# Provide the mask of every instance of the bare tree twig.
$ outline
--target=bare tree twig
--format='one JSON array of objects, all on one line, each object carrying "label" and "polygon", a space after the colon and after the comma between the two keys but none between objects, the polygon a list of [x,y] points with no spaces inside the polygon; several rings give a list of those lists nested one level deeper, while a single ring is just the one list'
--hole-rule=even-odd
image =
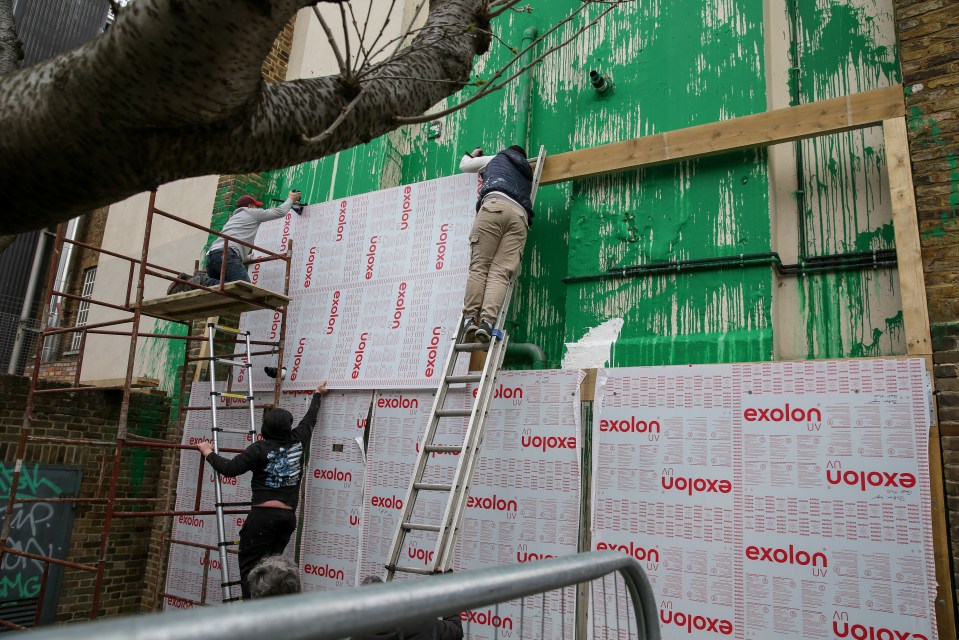
[{"label": "bare tree twig", "polygon": [[403,34],[399,40],[393,52],[393,56],[397,54],[409,36],[412,28],[419,16],[419,15],[426,3],[426,0],[421,0],[416,7],[413,15]]},{"label": "bare tree twig", "polygon": [[[431,121],[435,119],[455,112],[504,87],[514,79],[540,62],[554,52],[568,45],[587,29],[594,25],[612,10],[619,6],[620,2],[610,2],[608,7],[601,12],[598,16],[579,29],[571,36],[561,43],[550,48],[546,51],[505,79],[495,84],[489,84],[473,96],[454,106],[438,112],[415,117],[408,117],[396,116],[393,121],[404,124],[417,124]],[[539,38],[499,71],[495,77],[503,74],[501,73],[540,39]],[[572,17],[562,22],[568,22]],[[571,15],[576,15],[580,10]],[[555,30],[559,25],[550,30]]]},{"label": "bare tree twig", "polygon": [[331,47],[342,77],[349,77],[349,71],[333,35],[332,31],[320,12],[318,7],[314,5],[312,8],[315,15],[319,21],[323,29],[327,36],[328,41]]},{"label": "bare tree twig", "polygon": [[[356,63],[350,74],[355,77],[362,66],[369,58],[368,52],[365,50],[364,43],[364,34],[361,32],[354,12],[352,3],[348,4],[352,25],[358,37],[358,52],[356,58]],[[368,20],[371,11],[369,11],[367,17]]]},{"label": "bare tree twig", "polygon": [[350,44],[350,39],[347,24],[346,11],[342,2],[339,6],[341,15],[342,29],[344,40],[345,58],[347,73],[344,79],[348,81],[352,81],[352,60]]},{"label": "bare tree twig", "polygon": [[511,9],[516,5],[523,0],[506,0],[501,3],[494,3],[490,5],[489,19],[492,19]]},{"label": "bare tree twig", "polygon": [[362,89],[343,109],[340,115],[332,122],[328,128],[316,136],[310,138],[304,134],[301,135],[302,142],[306,144],[316,144],[322,142],[331,136],[335,129],[341,125],[359,102],[363,93]]},{"label": "bare tree twig", "polygon": [[513,46],[508,43],[495,33],[491,31],[476,29],[480,32],[489,35],[493,39],[498,42],[509,50],[515,55],[518,53],[518,50]]},{"label": "bare tree twig", "polygon": [[439,83],[460,84],[462,83],[454,80],[438,79],[434,79],[405,75],[384,74],[376,76],[375,80],[411,80],[423,82]]},{"label": "bare tree twig", "polygon": [[[389,8],[386,14],[386,17],[376,37],[368,48],[371,52],[374,51],[377,44],[382,37],[391,20],[392,13],[395,7],[396,0],[391,0]],[[375,53],[370,55],[376,55]]]},{"label": "bare tree twig", "polygon": [[[360,42],[365,47],[367,31],[372,13],[372,3],[367,6],[367,13],[366,17],[360,37]],[[368,56],[369,49],[366,48],[367,54],[363,62],[364,67],[370,59],[369,54]],[[361,66],[356,70],[359,71],[362,67]]]},{"label": "bare tree twig", "polygon": [[[409,33],[392,38],[384,43],[377,51],[371,52],[371,59],[374,58],[385,51],[387,47],[396,42],[401,41],[406,37],[432,29],[435,30],[435,27],[424,27],[426,26],[410,30]],[[373,65],[366,65],[360,75],[368,75],[369,72]]]},{"label": "bare tree twig", "polygon": [[[558,23],[531,42],[528,46],[521,51],[515,53],[514,57],[501,67],[487,82],[488,86],[505,73],[507,69],[520,59],[526,52],[535,47],[560,27],[574,19],[580,13],[586,9],[585,3],[572,14],[562,21]],[[448,38],[458,37],[464,34],[458,33],[453,34],[444,32],[436,36],[437,40]],[[405,49],[395,54],[389,60],[400,60],[410,49]],[[378,66],[377,64],[366,69],[363,73],[365,75],[370,75],[377,70]],[[424,28],[422,32],[432,31],[437,32],[442,30],[438,28],[428,29]],[[491,31],[476,29],[474,28],[477,32],[489,35]],[[485,93],[477,94],[474,98],[482,97]]]}]

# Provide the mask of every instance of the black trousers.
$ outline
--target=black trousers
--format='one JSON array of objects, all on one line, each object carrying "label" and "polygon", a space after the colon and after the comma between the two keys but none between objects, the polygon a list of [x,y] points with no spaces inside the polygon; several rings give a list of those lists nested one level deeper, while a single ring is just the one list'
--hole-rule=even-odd
[{"label": "black trousers", "polygon": [[296,527],[296,510],[270,507],[253,507],[247,516],[245,523],[240,531],[240,541],[238,555],[242,593],[245,600],[250,599],[250,592],[247,577],[250,572],[264,556],[279,555],[283,553]]}]

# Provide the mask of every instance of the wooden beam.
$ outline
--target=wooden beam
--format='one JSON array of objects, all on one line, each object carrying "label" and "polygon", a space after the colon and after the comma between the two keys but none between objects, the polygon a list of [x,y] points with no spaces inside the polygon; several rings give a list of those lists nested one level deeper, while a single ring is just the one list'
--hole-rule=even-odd
[{"label": "wooden beam", "polygon": [[[206,371],[209,361],[205,360],[197,360],[194,373],[193,382],[199,382]],[[203,341],[200,346],[199,357],[203,358],[208,356],[209,345],[209,341]],[[206,327],[211,323],[216,324],[219,322],[219,316],[211,316],[206,319]]]},{"label": "wooden beam", "polygon": [[887,120],[904,116],[905,110],[902,88],[897,85],[885,88],[688,128],[554,155],[546,158],[540,184],[548,184],[743,150],[847,131],[879,124]]},{"label": "wooden beam", "polygon": [[[160,382],[158,379],[141,376],[134,376],[131,380],[130,389],[137,389],[154,388],[158,387]],[[82,386],[104,387],[109,386],[122,386],[126,383],[126,378],[112,378],[110,379],[86,380],[82,381]]]},{"label": "wooden beam", "polygon": [[932,355],[930,330],[915,197],[905,118],[899,117],[882,122],[889,180],[900,288],[907,353],[911,355]]},{"label": "wooden beam", "polygon": [[934,423],[929,436],[929,454],[932,512],[932,530],[935,572],[938,585],[935,606],[939,638],[958,638],[955,614],[954,587],[951,569],[950,554],[947,519],[947,506],[943,478],[943,461],[939,429]]},{"label": "wooden beam", "polygon": [[[883,121],[884,146],[886,154],[898,266],[899,287],[903,313],[903,324],[908,354],[923,357],[932,385],[936,383],[933,368],[931,339],[916,205],[906,123],[904,116]],[[935,605],[939,638],[957,638],[954,598],[954,587],[951,570],[943,460],[938,422],[938,408],[933,395],[933,418],[929,438],[929,463],[932,511],[931,516],[935,571],[938,584]]]}]

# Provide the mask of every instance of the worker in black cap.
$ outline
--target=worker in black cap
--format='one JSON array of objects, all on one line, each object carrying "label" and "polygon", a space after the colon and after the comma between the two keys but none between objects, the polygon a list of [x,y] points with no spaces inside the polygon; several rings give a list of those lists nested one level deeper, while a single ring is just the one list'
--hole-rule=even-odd
[{"label": "worker in black cap", "polygon": [[204,457],[219,474],[233,478],[251,470],[252,507],[241,530],[238,559],[243,597],[249,600],[250,592],[247,577],[263,556],[282,554],[296,527],[296,510],[300,491],[300,485],[306,463],[306,455],[316,422],[322,396],[327,393],[326,381],[315,389],[309,409],[296,428],[292,428],[293,416],[288,410],[276,408],[268,412],[264,418],[261,431],[263,440],[253,443],[232,459],[227,459],[213,452],[212,444],[204,441],[196,445]]}]

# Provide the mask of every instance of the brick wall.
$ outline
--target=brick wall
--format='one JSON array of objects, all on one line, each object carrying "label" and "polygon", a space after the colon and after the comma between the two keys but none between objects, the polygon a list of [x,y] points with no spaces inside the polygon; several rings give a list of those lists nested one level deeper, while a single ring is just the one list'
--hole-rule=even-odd
[{"label": "brick wall", "polygon": [[[41,364],[39,376],[45,380],[72,383],[75,379],[78,362],[76,357],[64,356],[62,360]],[[33,367],[32,364],[25,369],[25,375],[29,376],[32,372]]]},{"label": "brick wall", "polygon": [[[99,611],[101,617],[139,612],[154,518],[114,518],[104,574]],[[81,438],[115,441],[122,395],[117,391],[40,395],[36,396],[34,419],[31,424],[32,434],[60,439]],[[29,444],[23,460],[28,463],[74,465],[82,467],[80,497],[105,497],[108,491],[114,452],[114,446],[76,446],[59,443]],[[170,467],[171,454],[151,449],[129,448],[121,456],[116,497],[146,499],[143,503],[121,505],[118,510],[153,510],[161,471]],[[27,377],[0,375],[0,455],[9,466],[15,458],[29,383]],[[94,566],[99,558],[99,547],[106,509],[102,504],[77,503],[67,560]],[[131,395],[128,429],[130,433],[157,438],[167,438],[170,404],[165,395],[138,392]],[[95,574],[70,568],[65,572],[56,619],[60,622],[89,619],[91,610]],[[40,380],[39,389],[51,388],[56,384]]]},{"label": "brick wall", "polygon": [[895,0],[900,52],[906,97],[907,116],[934,352],[934,370],[943,453],[953,570],[953,586],[959,599],[959,507],[959,217],[959,57],[959,4],[954,0]]},{"label": "brick wall", "polygon": [[263,78],[268,82],[281,82],[285,80],[287,72],[290,53],[292,45],[293,35],[296,18],[294,16],[286,25],[275,41],[271,51],[265,60],[262,69]]}]

